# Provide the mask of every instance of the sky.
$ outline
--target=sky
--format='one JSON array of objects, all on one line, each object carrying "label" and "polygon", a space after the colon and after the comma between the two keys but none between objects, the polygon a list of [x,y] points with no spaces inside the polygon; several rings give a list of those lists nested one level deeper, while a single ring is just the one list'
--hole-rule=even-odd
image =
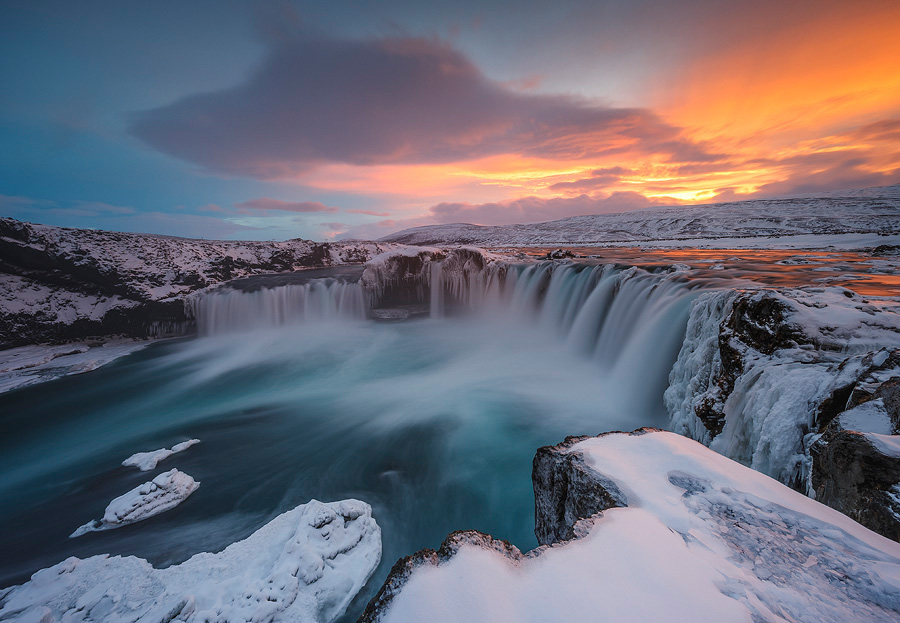
[{"label": "sky", "polygon": [[895,0],[818,1],[628,0],[486,2],[482,1],[279,2],[70,2],[0,1],[0,216],[44,224],[222,239],[373,239],[410,226],[457,222],[507,224],[672,205],[802,194],[900,183],[900,3]]}]

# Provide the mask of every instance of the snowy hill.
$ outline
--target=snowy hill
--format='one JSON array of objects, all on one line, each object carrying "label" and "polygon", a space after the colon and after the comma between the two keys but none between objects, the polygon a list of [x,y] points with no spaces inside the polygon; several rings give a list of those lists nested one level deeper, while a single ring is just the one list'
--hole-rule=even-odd
[{"label": "snowy hill", "polygon": [[678,206],[647,209],[621,213],[571,217],[542,223],[495,226],[482,226],[463,223],[425,226],[405,230],[383,237],[380,241],[420,245],[462,244],[492,247],[503,246],[590,244],[660,240],[679,240],[810,235],[865,234],[900,234],[900,185],[814,196],[755,200],[694,206]]},{"label": "snowy hill", "polygon": [[298,239],[279,242],[217,241],[43,226],[0,217],[0,348],[43,342],[67,342],[88,337],[114,334],[142,337],[178,332],[185,319],[183,298],[190,293],[235,278],[264,273],[292,271],[303,268],[361,263],[397,245],[358,242],[320,243]]}]

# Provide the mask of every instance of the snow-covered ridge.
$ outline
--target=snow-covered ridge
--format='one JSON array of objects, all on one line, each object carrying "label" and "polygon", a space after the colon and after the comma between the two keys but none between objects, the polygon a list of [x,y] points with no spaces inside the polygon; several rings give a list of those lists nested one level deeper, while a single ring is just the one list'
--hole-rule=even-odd
[{"label": "snow-covered ridge", "polygon": [[181,299],[191,293],[232,279],[250,275],[363,262],[398,245],[361,242],[319,243],[298,239],[280,242],[214,241],[54,227],[26,223],[0,217],[0,348],[45,342],[66,342],[93,336],[120,334],[138,338],[184,332],[187,321]]},{"label": "snow-covered ridge", "polygon": [[[534,476],[536,501],[551,497],[559,514],[537,514],[537,535],[570,531],[566,541],[544,540],[546,544],[525,554],[507,543],[476,532],[453,533],[438,551],[425,550],[398,562],[384,586],[360,620],[366,622],[595,620],[599,612],[605,621],[764,621],[841,622],[850,620],[895,621],[900,614],[900,545],[869,531],[839,513],[683,437],[647,429],[630,434],[612,433],[593,438],[577,438],[537,452]],[[588,510],[577,507],[590,495],[601,502]],[[580,465],[575,483],[568,465]]]},{"label": "snow-covered ridge", "polygon": [[0,590],[0,620],[22,622],[70,622],[177,621],[185,623],[253,621],[263,623],[278,621],[318,621],[327,623],[339,617],[376,568],[381,558],[381,534],[368,505],[357,500],[323,503],[313,500],[273,519],[244,540],[234,543],[218,554],[200,553],[181,564],[158,570],[141,558],[100,555],[85,559],[71,558],[34,574],[28,583]]},{"label": "snow-covered ridge", "polygon": [[831,235],[855,233],[882,234],[900,234],[900,185],[817,196],[754,200],[694,206],[651,208],[622,213],[572,217],[541,223],[498,226],[482,226],[462,223],[426,226],[408,229],[383,237],[379,241],[421,245],[465,244],[491,247],[539,245],[594,244],[635,241],[813,235]]}]

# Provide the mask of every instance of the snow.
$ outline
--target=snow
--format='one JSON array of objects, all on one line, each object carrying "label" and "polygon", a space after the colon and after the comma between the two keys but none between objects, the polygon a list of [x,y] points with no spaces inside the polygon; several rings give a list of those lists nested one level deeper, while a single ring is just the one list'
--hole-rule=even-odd
[{"label": "snow", "polygon": [[495,623],[598,620],[621,623],[650,621],[685,622],[793,621],[797,622],[896,621],[900,613],[900,545],[866,529],[841,514],[681,436],[663,431],[639,435],[611,434],[578,442],[567,451],[582,455],[590,469],[614,482],[627,496],[627,507],[609,509],[581,523],[583,537],[523,554],[464,543],[449,560],[417,566],[377,619],[384,623],[482,621]]},{"label": "snow", "polygon": [[155,469],[158,463],[172,455],[183,451],[200,442],[200,439],[193,439],[176,444],[170,449],[159,449],[148,452],[139,452],[129,457],[122,462],[122,466],[131,466],[136,467],[141,471],[149,471]]},{"label": "snow", "polygon": [[[879,365],[886,360],[888,349],[900,348],[900,315],[890,301],[865,300],[845,288],[788,288],[740,293],[729,290],[702,294],[693,304],[685,340],[670,376],[670,385],[665,394],[671,429],[707,444],[713,449],[786,483],[795,483],[805,478],[808,466],[805,437],[814,430],[820,405],[838,389],[857,381],[871,365]],[[785,310],[784,323],[803,335],[810,344],[780,348],[769,354],[759,352],[732,338],[727,343],[741,355],[741,369],[728,396],[723,396],[717,380],[723,372],[719,343],[721,326],[728,316],[738,296],[754,301],[773,297]],[[703,404],[711,405],[725,416],[724,429],[713,439],[694,412]]]},{"label": "snow", "polygon": [[101,342],[81,342],[59,345],[37,345],[14,348],[0,351],[0,393],[69,375],[79,374],[97,369],[115,360],[144,348],[151,342],[147,340],[114,339]]},{"label": "snow", "polygon": [[170,510],[182,503],[201,485],[188,475],[176,469],[172,469],[112,500],[107,507],[101,520],[93,520],[80,527],[70,535],[71,539],[90,532],[113,529],[141,521]]},{"label": "snow", "polygon": [[458,243],[491,247],[503,245],[516,246],[634,244],[670,247],[675,246],[733,248],[850,248],[869,247],[900,242],[900,185],[820,196],[759,200],[692,206],[657,207],[621,213],[571,217],[542,223],[495,226],[482,226],[460,223],[419,227],[405,230],[384,237],[379,241],[411,244],[440,245]]},{"label": "snow", "polygon": [[845,411],[837,417],[838,426],[845,430],[876,433],[882,435],[892,435],[892,424],[881,397],[867,402]]},{"label": "snow", "polygon": [[896,458],[900,458],[900,436],[868,432],[863,434],[881,454]]},{"label": "snow", "polygon": [[158,570],[141,558],[100,555],[85,559],[71,558],[37,573],[25,584],[0,591],[0,621],[132,622],[177,621],[187,623],[252,621],[256,622],[287,621],[329,622],[339,617],[376,568],[381,558],[381,536],[368,505],[355,499],[325,504],[314,500],[278,516],[244,540],[234,543],[220,553],[199,553],[181,564]]}]

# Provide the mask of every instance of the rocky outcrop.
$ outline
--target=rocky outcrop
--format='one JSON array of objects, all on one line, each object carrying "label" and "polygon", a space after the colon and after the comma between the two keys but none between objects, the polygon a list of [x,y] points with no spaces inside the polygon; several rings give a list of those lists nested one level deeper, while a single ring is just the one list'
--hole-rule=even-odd
[{"label": "rocky outcrop", "polygon": [[614,482],[591,470],[585,463],[582,454],[562,451],[589,437],[568,437],[563,443],[555,446],[545,446],[538,449],[534,458],[532,476],[535,501],[535,535],[540,544],[547,545],[581,536],[575,532],[579,520],[590,517],[609,508],[627,506],[627,499]]},{"label": "rocky outcrop", "polygon": [[[837,512],[679,435],[651,429],[577,438],[538,450],[533,472],[537,511],[536,535],[549,543],[524,554],[506,542],[471,531],[451,534],[438,551],[425,550],[399,561],[360,619],[361,623],[486,621],[508,623],[526,620],[591,620],[601,613],[604,621],[625,622],[678,619],[699,622],[738,621],[896,621],[900,611],[892,570],[900,563],[900,546],[866,529]],[[574,535],[560,540],[553,535]]]},{"label": "rocky outcrop", "polygon": [[489,279],[502,280],[509,258],[472,247],[433,248],[423,247],[410,247],[405,249],[394,250],[375,257],[367,262],[361,283],[371,294],[377,308],[408,308],[428,304],[433,307],[437,305],[470,306],[472,296],[483,291],[484,281]]},{"label": "rocky outcrop", "polygon": [[178,334],[192,329],[191,319],[185,314],[183,298],[191,293],[239,277],[264,273],[293,271],[305,268],[362,262],[397,245],[366,243],[318,243],[298,239],[281,242],[234,242],[183,239],[172,237],[50,227],[0,217],[0,349],[38,343],[64,343],[94,336],[120,335],[139,338]]}]

